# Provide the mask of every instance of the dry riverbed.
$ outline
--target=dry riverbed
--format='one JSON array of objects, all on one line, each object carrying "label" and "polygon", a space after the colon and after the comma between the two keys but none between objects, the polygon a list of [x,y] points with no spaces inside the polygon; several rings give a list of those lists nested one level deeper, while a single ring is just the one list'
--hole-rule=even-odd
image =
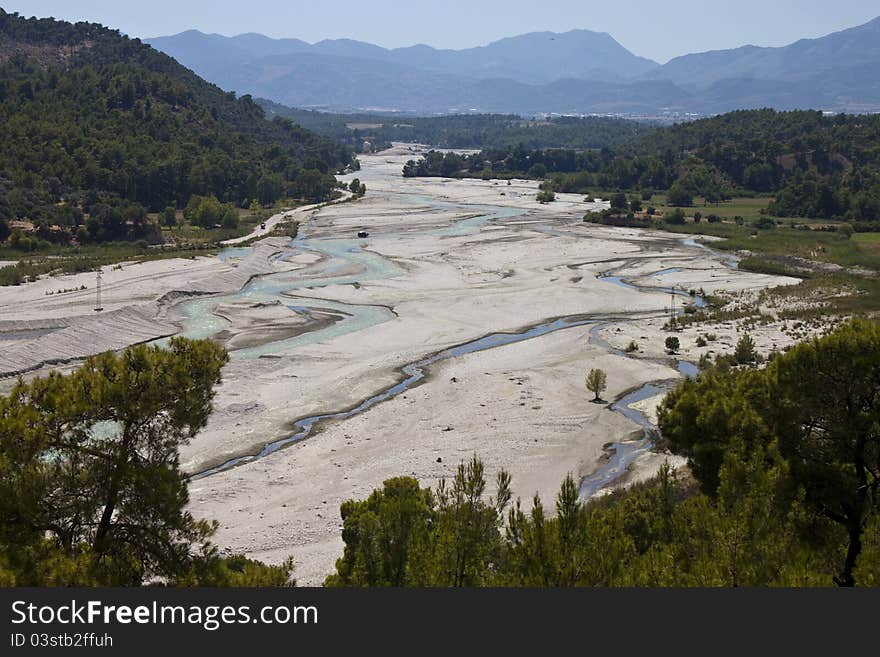
[{"label": "dry riverbed", "polygon": [[[526,500],[537,492],[550,503],[564,475],[587,476],[602,462],[605,445],[640,436],[639,426],[602,404],[592,404],[583,384],[586,371],[597,366],[608,372],[607,401],[648,383],[678,378],[677,359],[665,353],[663,328],[670,299],[666,286],[743,292],[797,281],[746,273],[728,267],[721,256],[674,235],[583,224],[581,216],[597,206],[575,195],[559,195],[557,203],[536,203],[537,183],[401,178],[402,163],[417,156],[409,147],[360,158],[364,167],[356,175],[369,189],[364,199],[300,211],[300,238],[292,245],[276,237],[226,258],[159,261],[107,271],[105,314],[97,320],[90,308],[92,290],[54,297],[45,290],[93,283],[89,276],[50,279],[16,289],[0,288],[0,365],[25,369],[66,354],[51,338],[60,335],[71,342],[116,312],[129,313],[140,342],[178,331],[221,340],[232,352],[208,427],[182,451],[182,463],[192,473],[259,452],[267,443],[292,435],[294,421],[311,415],[348,410],[404,379],[401,368],[434,353],[498,332],[516,332],[561,317],[602,320],[602,326],[579,325],[437,362],[424,368],[424,380],[352,417],[321,422],[306,439],[257,460],[192,482],[190,507],[197,515],[220,520],[217,541],[222,547],[274,562],[293,554],[300,584],[319,584],[342,552],[338,504],[349,498],[365,496],[389,477],[410,474],[427,486],[453,474],[458,463],[476,453],[485,461],[490,478],[502,467],[512,472],[515,493]],[[691,345],[699,332],[717,331],[716,349],[723,352],[736,340],[738,328],[689,328],[682,336],[682,359],[696,361],[702,351]],[[790,337],[757,327],[752,333],[762,349],[781,348]],[[631,478],[651,476],[664,457],[648,453],[631,468]],[[92,348],[120,348],[126,336],[121,326],[97,342]],[[619,353],[633,339],[641,348],[635,355]],[[21,333],[28,328],[52,328],[47,335]],[[640,402],[649,414],[657,399]]]}]

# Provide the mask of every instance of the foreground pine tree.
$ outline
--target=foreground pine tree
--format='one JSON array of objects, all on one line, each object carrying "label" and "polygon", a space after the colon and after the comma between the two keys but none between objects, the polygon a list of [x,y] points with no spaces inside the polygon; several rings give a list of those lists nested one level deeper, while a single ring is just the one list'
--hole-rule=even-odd
[{"label": "foreground pine tree", "polygon": [[18,383],[8,397],[0,397],[0,580],[7,585],[111,585],[134,586],[154,580],[172,584],[286,583],[291,564],[272,569],[242,558],[222,560],[209,541],[216,525],[193,517],[185,509],[188,499],[186,476],[179,467],[179,448],[206,425],[221,370],[229,358],[223,349],[210,342],[172,338],[168,350],[144,345],[130,347],[120,354],[106,353],[87,359],[83,366],[68,376],[53,372],[46,377]]}]

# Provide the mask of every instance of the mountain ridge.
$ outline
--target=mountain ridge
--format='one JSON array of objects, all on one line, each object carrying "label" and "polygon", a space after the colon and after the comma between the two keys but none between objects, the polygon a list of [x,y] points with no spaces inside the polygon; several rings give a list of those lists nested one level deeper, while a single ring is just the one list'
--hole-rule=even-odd
[{"label": "mountain ridge", "polygon": [[426,114],[465,112],[676,114],[710,114],[744,108],[813,109],[856,112],[880,111],[880,84],[874,71],[880,68],[880,16],[860,26],[774,48],[749,45],[731,49],[684,55],[662,65],[631,53],[608,33],[579,29],[559,33],[543,31],[503,38],[484,45],[459,50],[439,49],[423,44],[390,49],[351,39],[324,39],[313,44],[297,39],[275,39],[252,33],[228,37],[191,30],[175,35],[144,40],[220,86],[289,105],[335,111],[365,111],[376,109]]},{"label": "mountain ridge", "polygon": [[[807,79],[831,69],[867,63],[880,63],[880,16],[864,24],[815,38],[801,39],[785,46],[769,47],[746,45],[735,48],[688,54],[673,59],[646,74],[644,78],[657,79],[667,79],[678,84],[699,88],[718,80],[736,78],[773,79],[786,78],[792,80]],[[841,52],[849,58],[845,62],[840,59]]]},{"label": "mountain ridge", "polygon": [[[616,81],[642,74],[658,66],[657,62],[635,55],[621,45],[608,33],[577,29],[562,33],[546,32],[533,32],[497,40],[485,45],[458,50],[436,48],[423,44],[390,49],[354,39],[325,39],[311,44],[298,39],[274,39],[252,33],[229,36],[203,33],[197,30],[188,30],[174,35],[148,38],[144,41],[185,63],[194,58],[193,49],[206,49],[219,43],[244,53],[248,62],[270,55],[313,53],[337,56],[361,57],[373,60],[411,66],[432,72],[449,73],[470,78],[509,77],[516,81],[534,84],[547,83],[565,77]],[[601,66],[572,67],[572,59],[577,55],[601,58]],[[223,52],[211,52],[214,59],[227,60]],[[272,53],[266,48],[269,43],[275,44]],[[253,36],[263,37],[258,42]],[[558,73],[564,64],[563,74]]]}]

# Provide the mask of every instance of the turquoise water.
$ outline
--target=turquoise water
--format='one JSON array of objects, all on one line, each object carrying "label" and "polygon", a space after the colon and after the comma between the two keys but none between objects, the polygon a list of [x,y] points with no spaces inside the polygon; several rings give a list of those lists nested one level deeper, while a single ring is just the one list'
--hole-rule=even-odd
[{"label": "turquoise water", "polygon": [[217,257],[224,262],[229,259],[239,258],[243,258],[251,254],[253,250],[253,247],[230,247],[220,252]]},{"label": "turquoise water", "polygon": [[627,395],[611,405],[611,409],[623,415],[640,426],[643,431],[642,439],[607,445],[608,461],[595,471],[581,480],[579,490],[581,499],[588,499],[627,473],[628,469],[640,456],[649,452],[653,445],[653,435],[656,429],[642,412],[630,407],[630,405],[649,398],[668,390],[671,384],[665,383],[650,383]]},{"label": "turquoise water", "polygon": [[[310,298],[285,298],[303,305],[295,306],[301,311],[308,310],[326,311],[345,316],[342,320],[320,330],[312,331],[290,338],[269,343],[255,347],[236,350],[231,353],[231,357],[246,359],[288,351],[296,348],[329,340],[350,333],[357,332],[393,319],[395,315],[390,309],[379,306],[345,304],[326,300],[316,301]],[[294,307],[290,308],[295,312]]]},{"label": "turquoise water", "polygon": [[[243,300],[255,303],[281,302],[293,312],[323,311],[340,315],[342,319],[327,327],[290,338],[231,352],[231,358],[248,359],[291,350],[331,339],[389,321],[396,316],[390,309],[379,306],[349,304],[297,295],[295,291],[395,278],[405,272],[390,260],[362,248],[364,241],[359,239],[308,239],[299,237],[277,257],[286,258],[308,251],[322,254],[322,260],[299,270],[256,277],[237,293],[187,302],[182,309],[185,317],[182,334],[194,338],[210,338],[229,328],[230,323],[214,313],[220,304]],[[296,420],[294,431],[286,437],[263,446],[258,453],[235,458],[192,477],[202,478],[264,457],[292,443],[305,439],[320,422],[354,416],[407,390],[424,378],[426,368],[436,362],[537,337],[563,329],[596,324],[602,318],[574,315],[541,323],[516,333],[495,333],[436,353],[403,367],[401,380],[349,410],[319,414]],[[643,414],[628,407],[631,403],[655,395],[671,383],[648,384],[618,401],[611,408],[639,424],[645,432],[641,440],[609,445],[609,461],[580,482],[581,496],[588,497],[617,480],[640,455],[651,449],[653,428]],[[449,227],[409,234],[449,237],[476,234],[485,222],[522,215],[524,210],[494,206],[451,203],[417,195],[399,195],[404,202],[437,210],[472,211],[477,215],[456,222]],[[649,291],[687,296],[686,292],[664,288],[650,288],[633,285],[613,275],[603,279],[618,285]],[[219,258],[244,257],[250,252],[250,248],[231,248],[221,253]],[[695,376],[698,372],[693,365],[683,361],[677,364],[682,375]],[[404,237],[408,234],[379,233],[370,240]],[[661,270],[648,276],[661,276],[676,270]],[[694,301],[699,307],[704,301],[697,296]]]},{"label": "turquoise water", "polygon": [[596,323],[596,319],[579,316],[573,316],[542,323],[514,333],[493,333],[469,342],[451,347],[404,366],[401,370],[404,376],[402,380],[363,401],[352,410],[314,415],[299,419],[294,424],[296,431],[291,435],[266,445],[256,454],[234,458],[216,467],[193,475],[192,479],[200,479],[267,456],[292,443],[301,441],[310,435],[314,426],[322,421],[345,419],[363,412],[376,405],[401,394],[424,379],[426,368],[435,363],[457,357],[542,336],[556,331]]},{"label": "turquoise water", "polygon": [[298,289],[310,289],[331,285],[348,285],[353,283],[399,276],[404,272],[392,262],[374,253],[361,250],[357,240],[296,240],[281,256],[286,257],[305,251],[314,251],[327,257],[321,262],[303,269],[255,277],[240,292],[189,301],[180,308],[184,316],[181,335],[195,339],[208,339],[231,327],[230,322],[214,313],[220,305],[243,300],[254,304],[279,302],[291,308],[291,312],[302,312],[311,309],[335,312],[344,316],[342,320],[324,328],[284,340],[274,341],[258,347],[235,350],[230,353],[232,359],[247,359],[287,351],[294,348],[325,341],[349,333],[359,331],[394,318],[393,312],[385,308],[320,300],[292,295]]},{"label": "turquoise water", "polygon": [[[321,261],[301,269],[255,277],[241,290],[235,293],[190,301],[182,305],[181,311],[184,316],[181,335],[195,339],[208,339],[231,327],[229,321],[215,314],[219,305],[242,300],[254,303],[281,302],[293,312],[302,312],[311,309],[336,312],[344,316],[342,320],[322,329],[255,347],[232,351],[230,357],[236,359],[255,358],[325,341],[389,321],[396,316],[390,309],[368,305],[349,304],[296,296],[295,291],[335,285],[346,285],[393,278],[403,275],[404,271],[392,261],[362,247],[362,239],[307,239],[299,236],[277,258],[288,258],[306,251],[318,253],[324,256]],[[414,205],[427,205],[433,210],[474,211],[478,215],[455,222],[450,227],[419,233],[426,235],[448,237],[475,234],[485,222],[524,214],[524,210],[484,205],[471,206],[435,200],[425,196],[402,195],[403,200]],[[251,247],[233,247],[223,251],[217,256],[222,260],[245,257],[252,251]],[[381,239],[399,236],[393,233],[377,236]]]}]

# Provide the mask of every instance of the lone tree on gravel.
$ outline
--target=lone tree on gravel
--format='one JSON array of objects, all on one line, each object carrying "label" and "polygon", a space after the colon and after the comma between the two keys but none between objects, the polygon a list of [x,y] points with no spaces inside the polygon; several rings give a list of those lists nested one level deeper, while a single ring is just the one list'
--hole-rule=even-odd
[{"label": "lone tree on gravel", "polygon": [[595,395],[593,401],[597,402],[601,401],[601,394],[607,387],[607,375],[602,369],[591,369],[586,378],[586,388]]}]

